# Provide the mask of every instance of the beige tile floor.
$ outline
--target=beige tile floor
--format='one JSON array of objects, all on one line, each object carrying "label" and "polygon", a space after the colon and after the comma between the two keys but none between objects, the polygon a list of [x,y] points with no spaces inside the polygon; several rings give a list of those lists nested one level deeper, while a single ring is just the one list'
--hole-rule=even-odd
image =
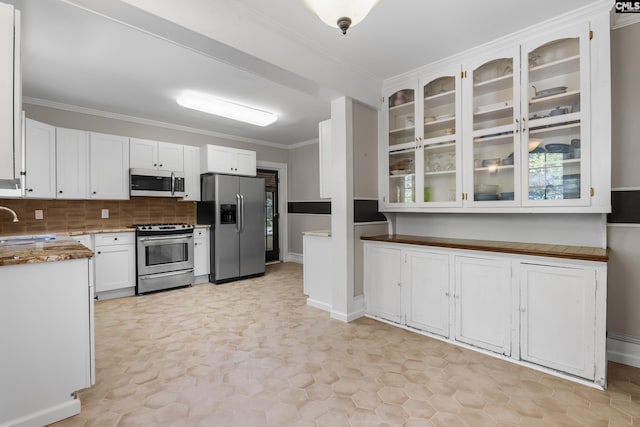
[{"label": "beige tile floor", "polygon": [[217,286],[207,284],[152,295],[97,302],[95,314],[97,385],[79,393],[83,412],[54,426],[369,426],[618,426],[640,424],[640,370],[613,363],[609,364],[609,390],[599,391],[365,318],[346,324],[329,318],[326,312],[306,306],[302,288],[302,267],[295,264],[270,265],[264,277]]}]

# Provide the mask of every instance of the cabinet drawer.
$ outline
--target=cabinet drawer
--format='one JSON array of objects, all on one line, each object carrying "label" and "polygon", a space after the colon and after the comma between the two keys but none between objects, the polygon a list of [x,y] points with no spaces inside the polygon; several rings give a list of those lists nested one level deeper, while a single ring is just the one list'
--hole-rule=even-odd
[{"label": "cabinet drawer", "polygon": [[133,232],[127,232],[123,233],[110,233],[96,234],[95,241],[96,247],[100,246],[117,245],[130,244],[134,244],[134,236],[135,236]]}]

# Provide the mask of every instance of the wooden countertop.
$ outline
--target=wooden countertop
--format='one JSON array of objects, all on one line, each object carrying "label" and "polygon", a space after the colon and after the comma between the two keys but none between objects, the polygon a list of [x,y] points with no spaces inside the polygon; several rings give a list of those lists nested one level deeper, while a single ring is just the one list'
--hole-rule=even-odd
[{"label": "wooden countertop", "polygon": [[609,248],[604,249],[595,247],[544,244],[498,241],[445,238],[422,236],[400,235],[378,235],[376,236],[362,236],[361,240],[391,243],[399,243],[426,246],[472,250],[547,257],[603,262],[607,262],[609,257]]},{"label": "wooden countertop", "polygon": [[59,261],[94,257],[94,253],[82,244],[77,242],[70,237],[63,235],[57,235],[55,240],[45,241],[37,241],[33,243],[27,243],[24,241],[11,241],[0,244],[0,266]]}]

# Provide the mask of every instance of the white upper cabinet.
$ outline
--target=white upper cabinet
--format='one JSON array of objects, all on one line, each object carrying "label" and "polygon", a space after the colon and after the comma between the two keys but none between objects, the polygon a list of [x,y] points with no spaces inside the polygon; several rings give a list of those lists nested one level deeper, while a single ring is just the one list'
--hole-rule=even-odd
[{"label": "white upper cabinet", "polygon": [[[21,97],[20,40],[20,13],[12,5],[0,3],[0,180],[13,180],[19,177],[21,162]],[[20,190],[0,188],[0,194],[10,196],[20,196]]]},{"label": "white upper cabinet", "polygon": [[256,176],[257,170],[256,152],[252,151],[221,146],[207,145],[201,148],[200,159],[201,157],[201,173],[214,173],[251,176]]},{"label": "white upper cabinet", "polygon": [[200,201],[200,147],[190,146],[184,146],[184,164],[185,186],[185,197],[181,200],[190,201]]},{"label": "white upper cabinet", "polygon": [[523,130],[521,134],[523,145],[533,149],[528,152],[523,151],[523,156],[529,155],[523,166],[523,206],[558,206],[563,205],[588,206],[590,202],[590,112],[591,108],[590,83],[590,44],[588,23],[566,28],[560,32],[532,40],[522,45],[522,114]]},{"label": "white upper cabinet", "polygon": [[56,198],[56,142],[55,127],[26,118],[25,136],[26,138],[26,173],[25,180],[26,196],[30,198],[43,198],[52,199]]},{"label": "white upper cabinet", "polygon": [[125,137],[90,132],[89,136],[90,140],[90,177],[91,199],[123,199],[125,200],[129,198],[129,138]]},{"label": "white upper cabinet", "polygon": [[130,168],[154,169],[175,172],[181,172],[184,170],[183,157],[183,145],[155,141],[135,138],[130,138]]},{"label": "white upper cabinet", "polygon": [[471,212],[610,212],[611,125],[610,108],[610,58],[608,14],[598,10],[582,18],[545,24],[525,30],[511,40],[501,40],[466,53],[410,73],[410,78],[400,77],[389,80],[384,89],[385,130],[381,137],[380,176],[380,202],[383,211]]},{"label": "white upper cabinet", "polygon": [[57,186],[56,197],[59,199],[89,199],[89,151],[88,132],[79,130],[60,128],[56,128],[56,188]]},{"label": "white upper cabinet", "polygon": [[520,126],[520,62],[519,47],[512,47],[498,52],[480,57],[463,65],[465,75],[464,82],[464,92],[468,97],[463,113],[466,120],[464,124],[464,144],[465,160],[463,172],[465,181],[463,199],[466,206],[493,206],[512,207],[520,204]]}]

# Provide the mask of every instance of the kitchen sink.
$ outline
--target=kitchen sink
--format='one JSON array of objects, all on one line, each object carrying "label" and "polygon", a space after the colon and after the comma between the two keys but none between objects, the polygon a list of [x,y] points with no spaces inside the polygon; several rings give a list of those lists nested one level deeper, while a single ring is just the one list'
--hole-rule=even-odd
[{"label": "kitchen sink", "polygon": [[8,245],[23,244],[30,244],[34,243],[47,241],[51,241],[56,239],[56,235],[28,235],[26,236],[16,236],[4,237],[0,238],[0,244]]}]

